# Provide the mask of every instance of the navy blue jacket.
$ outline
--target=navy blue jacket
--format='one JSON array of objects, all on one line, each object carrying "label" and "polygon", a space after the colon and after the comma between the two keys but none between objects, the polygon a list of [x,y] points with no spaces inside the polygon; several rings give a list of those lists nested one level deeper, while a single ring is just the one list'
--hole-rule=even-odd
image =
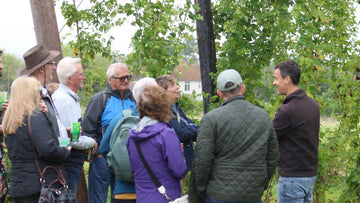
[{"label": "navy blue jacket", "polygon": [[169,120],[169,125],[174,129],[180,141],[183,145],[183,151],[186,162],[189,171],[191,168],[194,150],[193,147],[193,142],[196,138],[199,127],[198,125],[194,124],[194,122],[186,116],[182,109],[179,107],[178,103],[171,105],[171,108],[174,115],[170,121]]}]

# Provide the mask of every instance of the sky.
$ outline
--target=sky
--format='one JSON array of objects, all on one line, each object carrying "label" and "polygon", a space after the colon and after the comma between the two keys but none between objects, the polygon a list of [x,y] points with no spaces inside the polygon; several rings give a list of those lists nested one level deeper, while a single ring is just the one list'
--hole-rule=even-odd
[{"label": "sky", "polygon": [[[30,0],[0,0],[0,49],[10,54],[14,54],[21,59],[23,55],[28,50],[37,45],[30,4]],[[115,40],[112,42],[114,50],[118,50],[122,54],[128,54],[131,50],[129,47],[132,37],[136,30],[137,29],[127,24],[119,28],[113,29],[110,33],[115,36]],[[59,32],[65,24],[65,21],[61,14],[59,1],[54,1],[58,4],[55,8],[56,16]],[[62,40],[63,36],[69,33],[69,28],[66,26],[60,33],[60,39]]]},{"label": "sky", "polygon": [[[36,45],[36,40],[32,18],[30,3],[30,0],[0,0],[0,49],[1,49],[8,53],[13,54],[21,58],[24,53],[31,48]],[[114,50],[118,50],[121,54],[128,54],[131,50],[129,47],[132,37],[136,30],[137,29],[126,23],[124,26],[114,29],[110,32],[113,36],[116,36],[112,46]],[[54,1],[58,4],[55,8],[59,31],[64,25],[65,21],[61,14],[59,1]],[[66,28],[60,32],[60,39],[68,33],[70,29]],[[360,6],[357,6],[357,21],[360,21]],[[360,39],[360,31],[358,35]]]}]

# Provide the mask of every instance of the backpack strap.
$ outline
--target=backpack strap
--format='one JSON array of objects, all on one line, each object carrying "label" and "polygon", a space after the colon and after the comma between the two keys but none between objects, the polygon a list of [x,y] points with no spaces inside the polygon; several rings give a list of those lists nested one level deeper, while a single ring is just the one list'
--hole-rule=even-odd
[{"label": "backpack strap", "polygon": [[106,89],[104,90],[103,91],[103,107],[102,111],[103,113],[106,107],[107,100],[111,97],[110,93],[108,93]]},{"label": "backpack strap", "polygon": [[128,110],[123,110],[123,118],[132,116],[133,113],[131,109],[126,109]]}]

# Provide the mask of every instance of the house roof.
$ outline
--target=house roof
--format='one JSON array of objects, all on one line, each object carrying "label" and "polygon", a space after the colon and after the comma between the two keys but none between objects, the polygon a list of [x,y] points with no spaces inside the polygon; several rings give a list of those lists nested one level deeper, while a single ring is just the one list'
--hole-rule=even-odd
[{"label": "house roof", "polygon": [[[180,63],[176,68],[175,66],[175,71],[171,73],[173,77],[180,81],[201,81],[201,76],[200,67],[198,64],[194,64],[190,65],[188,64]],[[179,73],[181,74],[176,74]]]}]

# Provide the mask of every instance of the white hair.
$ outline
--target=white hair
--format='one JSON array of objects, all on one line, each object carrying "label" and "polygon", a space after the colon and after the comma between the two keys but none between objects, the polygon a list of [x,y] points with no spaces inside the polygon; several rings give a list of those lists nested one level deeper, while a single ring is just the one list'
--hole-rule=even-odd
[{"label": "white hair", "polygon": [[123,69],[128,70],[127,65],[123,63],[116,63],[109,65],[109,66],[106,72],[107,78],[111,78],[111,77],[115,76],[115,70],[116,68],[120,68]]},{"label": "white hair", "polygon": [[136,82],[133,88],[133,95],[135,99],[135,101],[138,101],[140,96],[144,90],[147,86],[158,86],[154,78],[148,77],[146,77],[141,79]]},{"label": "white hair", "polygon": [[64,58],[60,60],[57,66],[56,72],[57,72],[58,79],[60,83],[65,85],[67,81],[67,78],[75,75],[77,70],[76,68],[77,64],[81,64],[81,59],[79,58],[64,57]]}]

